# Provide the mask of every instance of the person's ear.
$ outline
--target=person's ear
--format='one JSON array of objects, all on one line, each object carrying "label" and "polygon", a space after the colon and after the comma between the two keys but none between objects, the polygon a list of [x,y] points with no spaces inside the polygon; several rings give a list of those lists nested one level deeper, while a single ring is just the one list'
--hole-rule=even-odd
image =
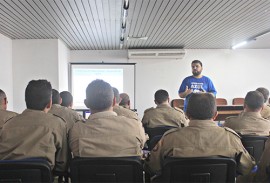
[{"label": "person's ear", "polygon": [[62,98],[61,97],[59,103],[61,106],[62,102]]},{"label": "person's ear", "polygon": [[91,108],[90,107],[89,103],[87,99],[86,100],[85,98],[84,103],[87,108]]},{"label": "person's ear", "polygon": [[52,105],[52,98],[51,98],[49,103],[46,105],[46,109],[49,109],[47,110],[51,109]]},{"label": "person's ear", "polygon": [[157,105],[159,104],[155,101],[157,100],[154,100],[155,104]]},{"label": "person's ear", "polygon": [[113,100],[112,106],[115,106],[116,104],[116,97],[114,97]]},{"label": "person's ear", "polygon": [[218,115],[218,111],[216,111],[212,119],[215,120],[216,119]]}]

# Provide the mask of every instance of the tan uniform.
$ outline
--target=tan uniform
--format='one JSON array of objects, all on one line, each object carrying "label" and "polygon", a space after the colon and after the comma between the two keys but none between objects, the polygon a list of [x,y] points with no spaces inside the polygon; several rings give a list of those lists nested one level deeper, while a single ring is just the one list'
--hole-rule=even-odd
[{"label": "tan uniform", "polygon": [[51,114],[48,114],[42,111],[26,109],[23,113],[16,116],[6,122],[2,129],[0,140],[0,160],[8,159],[12,160],[13,159],[36,158],[36,157],[43,158],[47,159],[52,168],[54,167],[56,171],[65,171],[67,167],[67,142],[66,125],[63,119],[60,118]]},{"label": "tan uniform", "polygon": [[258,165],[258,169],[255,177],[255,181],[253,182],[265,182],[269,183],[269,180],[270,176],[266,174],[267,166],[269,171],[270,163],[270,138],[266,141],[265,146],[265,148],[260,160],[259,164]]},{"label": "tan uniform", "polygon": [[270,120],[270,106],[269,105],[265,105],[262,111],[261,112],[261,116],[266,119]]},{"label": "tan uniform", "polygon": [[81,121],[85,121],[85,119],[79,114],[75,111],[66,107],[64,107],[58,104],[53,104],[49,112],[49,113],[54,114],[61,117],[66,121],[67,125],[67,130],[69,131],[76,122]]},{"label": "tan uniform", "polygon": [[1,129],[5,122],[11,118],[17,115],[17,113],[11,111],[0,109],[0,129]]},{"label": "tan uniform", "polygon": [[249,173],[255,163],[252,159],[249,154],[245,149],[242,144],[240,138],[233,130],[225,128],[219,127],[211,120],[191,120],[188,127],[182,128],[176,128],[166,132],[155,148],[151,152],[150,158],[146,160],[146,164],[150,169],[152,173],[156,173],[160,170],[164,160],[165,156],[174,157],[200,157],[219,156],[235,158],[237,155],[241,155],[240,162],[237,166],[238,172],[245,174]]},{"label": "tan uniform", "polygon": [[114,106],[113,109],[114,112],[117,113],[118,116],[123,116],[134,119],[134,118],[138,120],[138,117],[136,113],[132,111],[121,106]]},{"label": "tan uniform", "polygon": [[142,122],[145,127],[152,128],[160,126],[171,126],[176,127],[187,126],[188,124],[188,120],[182,110],[178,108],[173,108],[168,105],[164,104],[160,104],[162,105],[157,105],[157,107],[155,108],[150,108],[146,110],[145,110]]},{"label": "tan uniform", "polygon": [[108,111],[91,114],[85,123],[81,122],[76,123],[70,131],[69,136],[69,144],[72,152],[75,157],[111,157],[134,156],[142,156],[142,149],[146,140],[144,130],[140,121],[122,116],[117,116],[116,112]]},{"label": "tan uniform", "polygon": [[244,135],[250,135],[265,136],[269,136],[270,130],[270,121],[265,119],[261,117],[261,115],[255,112],[243,112],[238,115],[239,116],[234,116],[226,118],[224,125],[224,127],[228,127],[232,129],[238,133]]}]

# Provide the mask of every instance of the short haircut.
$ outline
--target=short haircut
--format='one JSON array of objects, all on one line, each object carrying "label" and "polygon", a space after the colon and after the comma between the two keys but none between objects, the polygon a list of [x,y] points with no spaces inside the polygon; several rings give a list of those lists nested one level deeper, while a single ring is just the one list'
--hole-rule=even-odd
[{"label": "short haircut", "polygon": [[263,87],[260,87],[255,90],[258,91],[261,93],[262,93],[262,94],[264,98],[264,102],[265,104],[268,100],[269,96],[269,90]]},{"label": "short haircut", "polygon": [[113,90],[110,84],[102,80],[96,79],[90,83],[86,89],[86,99],[88,106],[91,110],[95,110],[102,111],[108,109],[112,106],[114,97]]},{"label": "short haircut", "polygon": [[60,94],[59,93],[56,89],[52,89],[52,104],[60,104],[61,100]]},{"label": "short haircut", "polygon": [[6,97],[6,95],[4,91],[0,89],[0,101],[3,101]]},{"label": "short haircut", "polygon": [[118,89],[114,87],[112,87],[114,95],[114,96],[116,99],[116,100],[117,105],[120,101],[120,97]]},{"label": "short haircut", "polygon": [[73,97],[70,92],[66,91],[62,91],[60,94],[61,99],[62,97],[62,101],[61,105],[67,107],[69,107],[73,102]]},{"label": "short haircut", "polygon": [[262,93],[258,91],[250,91],[250,93],[249,91],[245,97],[244,103],[252,110],[257,110],[261,108],[262,106],[263,108],[264,102],[264,98]]},{"label": "short haircut", "polygon": [[156,91],[154,96],[155,98],[155,102],[158,104],[160,104],[166,101],[167,99],[168,101],[169,96],[168,92],[165,90],[159,89],[161,90]]},{"label": "short haircut", "polygon": [[127,93],[122,93],[120,94],[121,102],[120,101],[119,105],[124,106],[129,104],[130,100],[130,99]]},{"label": "short haircut", "polygon": [[195,64],[198,63],[202,66],[201,67],[203,66],[201,61],[197,60],[193,60],[191,64]]},{"label": "short haircut", "polygon": [[208,93],[193,93],[189,99],[186,112],[188,117],[191,117],[192,119],[205,120],[213,118],[215,115],[217,110],[215,97],[212,94]]},{"label": "short haircut", "polygon": [[28,83],[28,84],[25,91],[25,99],[26,105],[28,109],[39,110],[44,110],[46,107],[50,102],[52,95],[52,88],[51,83],[46,80],[33,80]]}]

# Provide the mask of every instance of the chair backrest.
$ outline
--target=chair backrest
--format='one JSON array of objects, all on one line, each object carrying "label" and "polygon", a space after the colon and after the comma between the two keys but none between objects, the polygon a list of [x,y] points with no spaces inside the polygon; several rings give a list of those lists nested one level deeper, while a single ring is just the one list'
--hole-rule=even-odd
[{"label": "chair backrest", "polygon": [[143,166],[140,157],[113,157],[105,158],[97,157],[95,158],[76,158],[71,161],[70,169],[71,181],[74,182],[143,182],[144,178],[143,170]]},{"label": "chair backrest", "polygon": [[20,183],[29,182],[53,182],[53,180],[50,166],[46,160],[40,159],[25,159],[23,160],[0,160],[0,182],[11,182],[15,183],[16,182]]},{"label": "chair backrest", "polygon": [[227,105],[227,100],[224,98],[216,98],[216,105]]},{"label": "chair backrest", "polygon": [[233,98],[232,104],[235,105],[244,105],[244,98]]},{"label": "chair backrest", "polygon": [[164,162],[162,169],[162,182],[208,182],[206,183],[213,182],[235,182],[236,172],[236,163],[234,159],[228,158],[211,157],[199,158],[171,158],[167,157]]},{"label": "chair backrest", "polygon": [[241,139],[242,143],[245,148],[249,153],[252,157],[253,156],[256,162],[259,162],[261,156],[265,147],[265,143],[268,138],[269,137],[261,136],[257,136],[245,135],[241,135]]},{"label": "chair backrest", "polygon": [[173,99],[171,102],[171,106],[173,107],[177,107],[183,109],[184,105],[184,99]]},{"label": "chair backrest", "polygon": [[151,139],[156,136],[161,135],[162,135],[167,131],[173,128],[177,128],[176,127],[168,126],[158,126],[160,127],[150,128],[145,128],[145,132],[149,135],[149,139]]},{"label": "chair backrest", "polygon": [[164,135],[156,135],[158,136],[154,136],[154,137],[150,139],[148,150],[151,151],[159,141],[162,137]]}]

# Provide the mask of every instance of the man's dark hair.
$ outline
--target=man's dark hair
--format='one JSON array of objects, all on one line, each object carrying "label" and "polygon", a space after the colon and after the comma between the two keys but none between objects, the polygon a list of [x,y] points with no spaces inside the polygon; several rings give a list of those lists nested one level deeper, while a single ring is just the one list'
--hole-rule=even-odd
[{"label": "man's dark hair", "polygon": [[261,109],[259,108],[263,107],[264,103],[264,98],[262,93],[258,91],[252,91],[248,92],[245,98],[244,102],[250,109],[255,111],[256,110]]},{"label": "man's dark hair", "polygon": [[110,108],[112,106],[113,102],[114,95],[113,90],[110,84],[102,80],[101,80],[98,79],[91,82],[86,89],[86,99],[87,107],[88,107],[92,110],[103,111]]},{"label": "man's dark hair", "polygon": [[191,64],[198,63],[202,66],[201,67],[203,66],[201,61],[197,60],[193,60]]},{"label": "man's dark hair", "polygon": [[60,104],[61,100],[61,99],[60,95],[58,91],[54,89],[52,89],[52,104]]},{"label": "man's dark hair", "polygon": [[262,93],[262,94],[264,98],[264,103],[266,103],[269,97],[269,90],[263,87],[260,87],[255,90],[258,91],[261,93]]},{"label": "man's dark hair", "polygon": [[4,91],[0,89],[0,101],[4,100],[6,97],[6,95]]},{"label": "man's dark hair", "polygon": [[118,104],[121,106],[129,105],[130,99],[128,95],[129,94],[123,93],[120,94],[121,102]]},{"label": "man's dark hair", "polygon": [[70,92],[66,91],[62,91],[60,94],[61,99],[62,97],[62,101],[61,105],[67,107],[69,107],[73,102],[73,97]]},{"label": "man's dark hair", "polygon": [[166,101],[167,99],[168,101],[169,96],[168,92],[165,90],[159,89],[161,90],[156,91],[154,96],[155,98],[155,102],[158,104],[160,104]]},{"label": "man's dark hair", "polygon": [[46,80],[33,80],[28,83],[28,84],[25,91],[25,99],[26,105],[28,109],[39,110],[44,110],[46,107],[48,103],[49,105],[52,95],[52,88],[51,83]]},{"label": "man's dark hair", "polygon": [[188,117],[193,118],[191,119],[205,120],[213,118],[215,115],[217,110],[215,97],[212,94],[208,93],[193,93],[189,99],[186,112]]},{"label": "man's dark hair", "polygon": [[114,87],[112,87],[114,95],[114,96],[116,99],[116,100],[117,105],[120,101],[120,97],[118,89]]}]

